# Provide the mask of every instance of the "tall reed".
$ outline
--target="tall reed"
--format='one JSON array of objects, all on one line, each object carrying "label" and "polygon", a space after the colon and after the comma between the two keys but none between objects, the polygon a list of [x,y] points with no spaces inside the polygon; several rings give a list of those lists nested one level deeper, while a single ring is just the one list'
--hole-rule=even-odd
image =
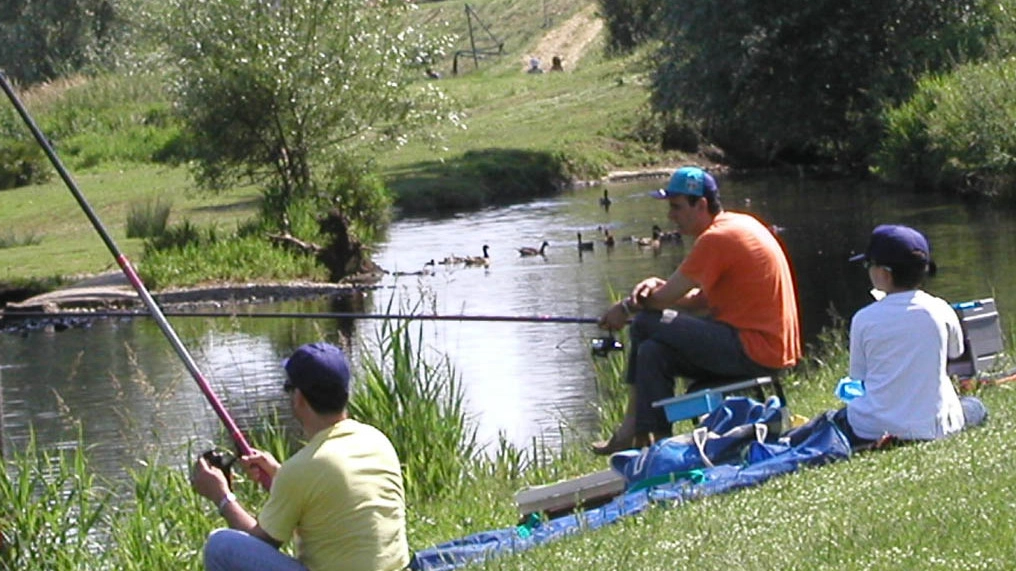
[{"label": "tall reed", "polygon": [[0,471],[0,530],[4,534],[0,562],[4,569],[43,569],[56,571],[82,569],[81,564],[103,549],[96,534],[111,502],[111,493],[99,485],[87,469],[86,450],[80,445],[67,452],[38,450],[33,431],[24,450],[10,454],[4,470]]},{"label": "tall reed", "polygon": [[476,437],[476,429],[467,422],[461,385],[447,356],[437,356],[435,363],[428,360],[423,344],[422,325],[403,320],[385,320],[377,331],[375,352],[364,350],[361,362],[361,373],[350,404],[350,412],[353,417],[378,427],[389,436],[402,462],[407,497],[411,500],[452,495],[468,482],[471,465],[482,452]]},{"label": "tall reed", "polygon": [[37,245],[41,243],[43,237],[33,232],[22,235],[17,235],[8,229],[0,234],[0,249]]},{"label": "tall reed", "polygon": [[164,201],[161,197],[157,197],[153,200],[149,199],[143,202],[136,202],[131,204],[127,215],[126,234],[128,238],[145,238],[161,236],[166,230],[173,203],[169,200]]}]

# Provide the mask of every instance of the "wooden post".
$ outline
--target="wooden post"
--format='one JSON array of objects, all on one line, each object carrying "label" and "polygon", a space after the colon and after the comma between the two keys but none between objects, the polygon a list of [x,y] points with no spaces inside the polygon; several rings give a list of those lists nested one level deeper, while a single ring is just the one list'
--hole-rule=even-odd
[{"label": "wooden post", "polygon": [[470,47],[474,62],[474,68],[478,70],[478,59],[472,23],[472,11],[469,5],[465,3],[465,9],[467,17],[467,23],[470,41]]}]

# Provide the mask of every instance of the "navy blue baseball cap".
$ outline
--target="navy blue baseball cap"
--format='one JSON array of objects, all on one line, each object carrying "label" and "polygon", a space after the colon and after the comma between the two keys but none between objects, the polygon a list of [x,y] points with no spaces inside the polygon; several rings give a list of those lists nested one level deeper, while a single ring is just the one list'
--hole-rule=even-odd
[{"label": "navy blue baseball cap", "polygon": [[665,199],[680,195],[714,197],[718,195],[718,189],[715,179],[708,173],[697,167],[686,166],[680,168],[674,172],[667,187],[656,190],[649,193],[656,198]]},{"label": "navy blue baseball cap", "polygon": [[349,395],[350,373],[348,361],[342,349],[329,343],[317,342],[300,346],[290,357],[284,360],[282,364],[288,376],[283,389],[290,390],[298,387],[304,394],[313,393],[329,393],[340,390],[343,394]]},{"label": "navy blue baseball cap", "polygon": [[931,259],[929,241],[922,233],[910,227],[901,225],[879,225],[872,232],[866,252],[849,257],[849,261],[868,261],[876,264],[888,266],[925,263],[934,268],[934,263]]}]

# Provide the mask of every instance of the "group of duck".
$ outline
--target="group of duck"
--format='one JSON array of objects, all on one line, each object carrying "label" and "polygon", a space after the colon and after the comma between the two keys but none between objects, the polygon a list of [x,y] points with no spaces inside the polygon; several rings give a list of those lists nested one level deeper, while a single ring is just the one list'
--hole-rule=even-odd
[{"label": "group of duck", "polygon": [[[660,226],[653,224],[652,229],[652,235],[644,237],[630,236],[624,239],[641,248],[659,249],[663,243],[681,243],[681,235],[677,232],[664,232]],[[614,247],[618,241],[608,227],[599,226],[596,231],[603,232],[602,245],[609,249]],[[576,236],[577,240],[577,247],[580,252],[587,251],[593,251],[595,247],[595,241],[584,241],[582,235],[579,231]],[[529,249],[524,254],[520,248],[521,255],[534,255],[541,252],[530,252],[534,249]]]},{"label": "group of duck", "polygon": [[[657,249],[665,242],[677,243],[681,241],[681,236],[677,231],[665,232],[659,225],[653,224],[652,229],[652,235],[648,237],[629,236],[628,240],[640,247],[645,247]],[[607,226],[598,226],[597,231],[603,233],[602,244],[609,249],[615,247],[617,240]],[[580,231],[577,235],[577,246],[579,251],[593,251],[595,242],[591,241],[583,241]],[[608,190],[604,188],[603,195],[599,200],[599,205],[608,212],[612,203]],[[524,253],[520,248],[521,255],[534,255],[538,253],[542,255],[543,251],[537,252],[529,247]]]},{"label": "group of duck", "polygon": [[[489,252],[490,246],[485,243],[482,247],[482,255],[476,256],[448,256],[441,260],[433,259],[424,264],[424,270],[420,272],[410,272],[411,274],[426,273],[436,265],[470,267],[489,267],[491,260]],[[682,240],[680,235],[677,231],[665,232],[659,225],[653,224],[651,231],[651,236],[642,237],[630,236],[625,239],[640,248],[659,249],[663,243],[678,243]],[[524,257],[546,256],[547,250],[550,246],[549,241],[543,241],[539,247],[524,246],[516,248],[519,256]],[[597,226],[597,232],[604,234],[600,241],[603,247],[610,249],[616,246],[618,240],[607,226]],[[576,246],[579,253],[593,251],[595,247],[595,241],[589,241],[583,240],[582,232],[576,232]],[[612,202],[606,189],[599,201],[600,206],[608,211]]]}]

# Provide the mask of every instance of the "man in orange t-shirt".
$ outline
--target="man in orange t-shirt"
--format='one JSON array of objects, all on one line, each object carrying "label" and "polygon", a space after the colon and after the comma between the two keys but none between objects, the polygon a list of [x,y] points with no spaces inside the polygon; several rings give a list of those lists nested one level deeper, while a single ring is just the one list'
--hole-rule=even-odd
[{"label": "man in orange t-shirt", "polygon": [[771,230],[750,215],[723,211],[714,177],[697,167],[683,167],[674,173],[667,188],[654,192],[654,197],[669,200],[668,218],[676,224],[681,234],[695,240],[684,260],[669,278],[650,277],[636,284],[630,295],[608,309],[598,321],[602,329],[619,330],[631,320],[631,345],[626,377],[629,388],[629,401],[624,420],[609,441],[593,444],[594,452],[605,454],[642,445],[671,434],[671,425],[662,409],[652,407],[652,402],[673,396],[675,375],[686,378],[698,390],[710,381],[768,375],[795,364],[801,355],[797,302],[789,260]]}]

